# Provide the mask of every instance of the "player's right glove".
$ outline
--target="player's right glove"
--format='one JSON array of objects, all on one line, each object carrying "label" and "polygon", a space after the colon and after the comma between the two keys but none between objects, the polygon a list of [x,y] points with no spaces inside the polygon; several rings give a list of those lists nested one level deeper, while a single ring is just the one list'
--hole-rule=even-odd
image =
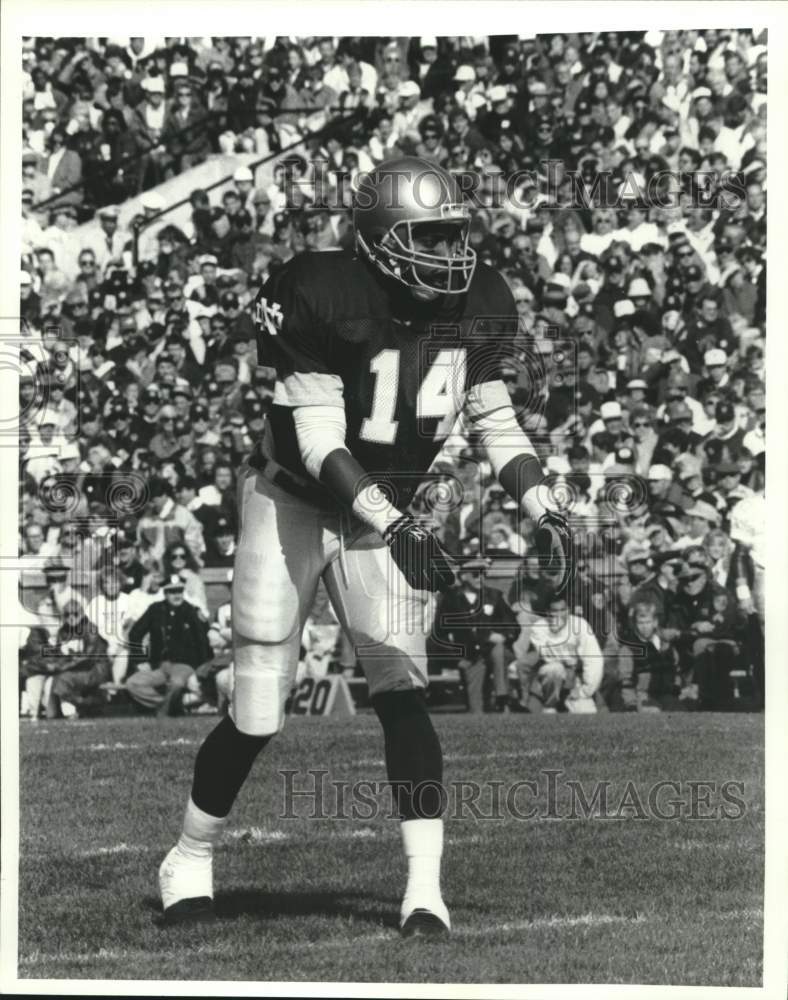
[{"label": "player's right glove", "polygon": [[432,531],[409,514],[404,514],[399,519],[387,527],[383,534],[384,540],[388,545],[395,563],[413,589],[435,592],[447,589],[455,583],[455,575],[451,560]]},{"label": "player's right glove", "polygon": [[556,593],[562,593],[568,583],[572,573],[572,541],[566,517],[556,512],[548,510],[538,519],[535,541],[540,566],[554,581]]}]

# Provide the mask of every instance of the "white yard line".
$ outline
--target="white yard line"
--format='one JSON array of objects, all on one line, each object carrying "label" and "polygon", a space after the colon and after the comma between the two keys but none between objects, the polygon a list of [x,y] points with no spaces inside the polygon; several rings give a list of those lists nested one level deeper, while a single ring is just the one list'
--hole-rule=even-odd
[{"label": "white yard line", "polygon": [[[388,827],[383,826],[378,828],[366,826],[349,825],[339,829],[311,830],[307,833],[290,831],[278,828],[267,829],[255,826],[227,830],[218,848],[226,847],[239,842],[244,846],[261,846],[274,843],[308,844],[327,839],[334,840],[384,840],[399,839],[399,834],[392,824]],[[99,846],[65,855],[69,857],[86,860],[110,856],[128,855],[155,854],[166,852],[166,846],[121,843]],[[469,845],[481,842],[483,838],[480,834],[457,835],[446,835],[446,843],[453,845]],[[52,858],[52,852],[28,851],[23,847],[23,856],[29,860],[44,861]]]},{"label": "white yard line", "polygon": [[[444,755],[444,762],[451,763],[481,762],[489,760],[501,761],[506,760],[517,760],[541,757],[547,752],[543,748],[532,748],[524,750],[495,753],[449,754]],[[373,758],[362,758],[342,763],[341,767],[385,767],[384,759]]]},{"label": "white yard line", "polygon": [[[633,916],[599,913],[587,913],[579,915],[552,915],[528,920],[491,923],[481,927],[455,927],[452,936],[454,940],[485,938],[508,934],[522,934],[530,931],[570,929],[576,927],[597,927],[617,925],[635,926],[673,920],[673,914],[637,914]],[[102,948],[95,952],[34,952],[19,959],[20,967],[52,962],[85,964],[105,960],[127,961],[138,958],[181,959],[191,954],[195,959],[224,956],[233,948],[233,941],[227,940],[226,947],[209,949],[148,949],[144,950]],[[356,948],[364,945],[399,940],[399,933],[393,928],[358,935],[329,936],[310,943],[309,948],[333,949],[345,947]],[[724,920],[761,918],[762,914],[759,910],[744,909],[707,914],[709,918]],[[261,921],[261,928],[265,929],[266,921]]]}]

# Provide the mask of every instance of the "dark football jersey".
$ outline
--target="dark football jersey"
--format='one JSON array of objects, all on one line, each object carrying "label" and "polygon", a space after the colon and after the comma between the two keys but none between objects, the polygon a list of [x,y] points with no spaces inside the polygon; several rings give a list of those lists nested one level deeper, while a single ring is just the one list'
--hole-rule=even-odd
[{"label": "dark football jersey", "polygon": [[401,508],[407,505],[454,424],[468,388],[500,378],[500,365],[513,354],[518,321],[512,293],[498,271],[478,263],[468,292],[425,303],[417,301],[406,288],[379,275],[372,266],[349,251],[301,253],[272,275],[254,303],[259,364],[276,368],[277,384],[265,434],[267,452],[289,472],[314,484],[301,460],[292,413],[293,406],[333,401],[321,395],[331,383],[344,399],[348,449],[375,481],[386,488],[392,503]]}]

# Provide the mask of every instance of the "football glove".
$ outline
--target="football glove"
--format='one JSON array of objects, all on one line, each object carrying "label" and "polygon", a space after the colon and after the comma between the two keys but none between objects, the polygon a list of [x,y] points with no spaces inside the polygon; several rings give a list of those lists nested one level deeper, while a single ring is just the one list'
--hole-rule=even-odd
[{"label": "football glove", "polygon": [[572,547],[571,536],[566,518],[557,512],[548,510],[538,519],[535,541],[540,567],[553,579],[556,593],[563,593],[572,575],[572,565],[571,561]]},{"label": "football glove", "polygon": [[387,527],[383,534],[384,540],[388,545],[395,563],[409,584],[414,589],[434,592],[448,589],[455,581],[455,575],[451,560],[432,531],[409,514],[405,514],[396,521]]}]

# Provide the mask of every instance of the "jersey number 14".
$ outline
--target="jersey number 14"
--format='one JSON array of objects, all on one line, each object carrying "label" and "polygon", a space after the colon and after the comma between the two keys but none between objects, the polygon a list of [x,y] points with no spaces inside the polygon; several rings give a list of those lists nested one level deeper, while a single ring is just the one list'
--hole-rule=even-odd
[{"label": "jersey number 14", "polygon": [[[422,381],[417,395],[416,418],[447,420],[459,410],[462,404],[466,373],[466,352],[464,348],[439,351]],[[360,438],[366,441],[390,445],[395,442],[399,422],[394,419],[397,404],[400,376],[400,350],[387,347],[370,360],[370,369],[375,377],[375,383],[371,414],[363,420],[360,430]]]}]

